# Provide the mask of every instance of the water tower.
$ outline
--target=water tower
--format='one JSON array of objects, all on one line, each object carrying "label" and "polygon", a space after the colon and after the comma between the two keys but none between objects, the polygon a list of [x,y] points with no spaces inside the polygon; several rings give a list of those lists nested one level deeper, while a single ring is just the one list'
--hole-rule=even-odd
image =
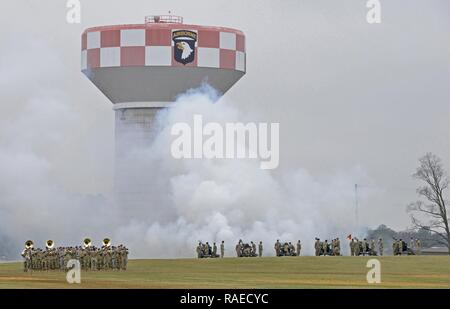
[{"label": "water tower", "polygon": [[223,27],[184,24],[181,17],[169,15],[147,16],[144,24],[134,24],[103,26],[86,29],[82,35],[81,70],[103,94],[112,102],[115,113],[115,141],[116,145],[115,182],[116,191],[124,204],[130,205],[145,206],[148,184],[144,177],[139,176],[140,168],[123,159],[131,149],[152,143],[152,125],[155,115],[159,110],[168,106],[179,95],[189,89],[199,87],[205,81],[223,94],[235,84],[245,73],[245,36],[240,30]]}]

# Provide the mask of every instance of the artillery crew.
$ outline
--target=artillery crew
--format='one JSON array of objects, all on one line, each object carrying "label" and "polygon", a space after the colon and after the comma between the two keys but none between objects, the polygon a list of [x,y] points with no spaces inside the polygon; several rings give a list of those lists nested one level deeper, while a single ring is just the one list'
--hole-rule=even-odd
[{"label": "artillery crew", "polygon": [[[207,241],[204,245],[200,240],[196,249],[198,259],[199,258],[205,258],[209,257],[214,258],[218,258],[219,256],[217,253],[217,247],[215,241],[212,248]],[[221,249],[221,254],[223,258],[224,243],[222,240]]]},{"label": "artillery crew", "polygon": [[118,270],[126,270],[127,268],[129,250],[123,245],[116,246],[104,245],[101,248],[89,245],[87,246],[54,247],[52,241],[49,246],[49,240],[45,249],[35,248],[31,241],[27,241],[25,248],[21,255],[25,259],[24,264],[24,271],[49,271],[53,270],[66,271],[69,260],[74,259],[79,261],[82,270],[89,271]]},{"label": "artillery crew", "polygon": [[[384,243],[382,238],[365,238],[361,240],[348,235],[351,256],[371,256],[384,255]],[[340,237],[335,238],[330,241],[327,240],[321,241],[316,236],[314,246],[316,256],[342,256]],[[237,257],[262,257],[263,253],[263,244],[261,240],[258,244],[255,242],[245,243],[240,239],[235,247]],[[299,239],[296,244],[291,242],[281,242],[278,238],[274,244],[275,256],[300,256],[302,247],[302,243]],[[415,250],[411,249],[403,239],[395,239],[392,245],[394,255],[412,255],[420,253],[421,245],[419,240],[414,238]],[[217,248],[214,242],[213,249],[207,242],[203,245],[200,241],[197,250],[198,257],[219,257],[216,253]],[[220,258],[225,254],[224,241],[222,241],[220,248]]]},{"label": "artillery crew", "polygon": [[278,239],[274,246],[276,256],[297,256],[297,254],[294,246],[291,242],[287,242],[281,243],[280,242]]},{"label": "artillery crew", "polygon": [[256,245],[252,240],[250,244],[246,243],[243,243],[242,239],[241,241],[240,239],[238,244],[239,248],[239,252],[237,252],[238,257],[257,257],[258,255],[256,249]]}]

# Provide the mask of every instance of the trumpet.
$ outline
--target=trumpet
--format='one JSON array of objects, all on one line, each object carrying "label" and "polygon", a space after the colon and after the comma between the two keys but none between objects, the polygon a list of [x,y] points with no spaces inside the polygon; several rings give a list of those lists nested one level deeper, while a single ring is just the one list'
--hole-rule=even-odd
[{"label": "trumpet", "polygon": [[111,240],[109,238],[105,238],[104,240],[103,238],[103,245],[107,247],[109,247],[111,244]]},{"label": "trumpet", "polygon": [[51,249],[54,247],[54,241],[50,239],[51,240],[47,240],[46,243],[46,248]]},{"label": "trumpet", "polygon": [[33,248],[34,244],[32,240],[27,240],[25,243],[25,248],[28,249],[29,249]]},{"label": "trumpet", "polygon": [[85,248],[87,248],[91,246],[92,244],[92,242],[90,238],[86,238],[83,240],[83,244]]}]

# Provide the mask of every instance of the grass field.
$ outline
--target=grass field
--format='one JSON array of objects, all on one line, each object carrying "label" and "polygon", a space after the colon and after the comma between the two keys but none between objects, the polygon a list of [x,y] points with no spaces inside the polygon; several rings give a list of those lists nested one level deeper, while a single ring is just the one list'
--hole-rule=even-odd
[{"label": "grass field", "polygon": [[367,271],[366,264],[369,258],[363,257],[287,257],[203,259],[130,260],[128,271],[122,272],[117,271],[99,272],[82,272],[81,285],[69,285],[65,279],[65,272],[43,272],[23,273],[22,263],[8,263],[0,264],[0,288],[381,288],[450,288],[450,256],[390,256],[377,258],[381,261],[381,284],[368,284],[366,280]]}]

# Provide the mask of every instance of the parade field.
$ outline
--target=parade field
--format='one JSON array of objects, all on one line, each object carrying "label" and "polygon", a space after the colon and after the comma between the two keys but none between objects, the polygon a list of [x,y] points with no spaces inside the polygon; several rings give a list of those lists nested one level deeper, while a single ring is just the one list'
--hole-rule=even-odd
[{"label": "parade field", "polygon": [[56,271],[24,273],[22,263],[0,263],[0,288],[223,288],[227,289],[238,288],[450,288],[450,256],[394,256],[378,257],[381,263],[381,284],[367,284],[366,275],[369,269],[365,266],[370,257],[282,257],[203,259],[164,259],[130,260],[126,271],[101,271],[81,273],[81,284],[67,284],[64,272]]}]

